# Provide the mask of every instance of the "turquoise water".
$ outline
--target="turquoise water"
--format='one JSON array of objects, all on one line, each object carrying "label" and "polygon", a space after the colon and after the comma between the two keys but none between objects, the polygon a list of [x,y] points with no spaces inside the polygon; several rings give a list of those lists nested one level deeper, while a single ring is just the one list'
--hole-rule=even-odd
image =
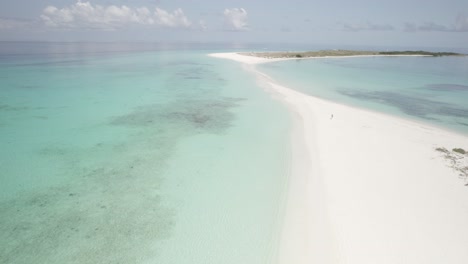
[{"label": "turquoise water", "polygon": [[[251,46],[215,44],[81,43],[17,43],[1,42],[0,47],[0,236],[0,263],[269,263],[275,262],[289,162],[289,115],[286,109],[258,87],[254,76],[243,70],[241,65],[235,62],[208,57],[207,53],[237,50],[284,50],[309,48],[260,44]],[[462,131],[467,127],[467,58],[354,58],[280,62],[262,65],[260,69],[288,87],[328,99],[412,118]]]},{"label": "turquoise water", "polygon": [[0,238],[0,263],[270,263],[275,256],[289,157],[289,116],[285,108],[256,86],[255,77],[244,71],[238,63],[207,57],[210,51],[199,47],[146,46],[142,48],[105,44],[78,44],[54,43],[22,44],[0,43],[0,68]]},{"label": "turquoise water", "polygon": [[362,57],[360,58],[328,58],[305,60],[284,61],[259,65],[259,69],[286,86],[308,94],[354,106],[366,108],[424,122],[468,134],[468,57]]}]

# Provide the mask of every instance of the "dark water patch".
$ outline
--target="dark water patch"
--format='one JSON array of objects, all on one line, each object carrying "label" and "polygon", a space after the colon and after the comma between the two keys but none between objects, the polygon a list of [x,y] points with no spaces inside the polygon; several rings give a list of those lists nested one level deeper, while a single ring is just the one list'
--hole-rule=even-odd
[{"label": "dark water patch", "polygon": [[96,141],[89,148],[81,145],[49,145],[39,150],[37,154],[55,163],[60,163],[57,169],[72,181],[38,192],[27,192],[8,202],[0,203],[0,234],[7,243],[0,248],[0,263],[140,263],[154,259],[158,252],[157,247],[170,237],[175,224],[176,210],[167,206],[162,190],[167,162],[174,152],[177,143],[181,137],[198,133],[220,133],[231,127],[235,115],[230,110],[245,99],[223,97],[210,100],[178,100],[166,105],[151,105],[137,108],[129,114],[113,118],[110,122],[113,125],[129,127],[136,131],[132,137],[121,142]]},{"label": "dark water patch", "polygon": [[[213,71],[212,65],[206,64],[208,65],[202,64],[192,64],[194,65],[189,65],[186,67],[181,66],[180,68],[174,69],[175,71],[173,78],[178,79],[182,78],[183,79],[190,81],[204,80],[209,81],[216,81],[214,82],[220,81],[219,78],[219,73],[218,75],[216,71]],[[206,85],[206,82],[204,82],[203,85]]]},{"label": "dark water patch", "polygon": [[162,66],[178,66],[176,67],[183,66],[212,66],[212,64],[204,63],[200,63],[192,61],[185,61],[181,60],[179,61],[171,61],[167,62]]},{"label": "dark water patch", "polygon": [[175,127],[178,130],[183,130],[187,132],[219,133],[224,131],[230,127],[236,116],[229,110],[237,105],[244,99],[238,98],[222,98],[210,100],[186,100],[176,101],[167,105],[151,105],[143,107],[139,107],[129,114],[113,118],[110,124],[132,127],[148,127],[153,126],[156,128],[163,128],[167,126]]},{"label": "dark water patch", "polygon": [[43,88],[39,85],[34,85],[18,84],[20,85],[15,85],[14,88],[29,90],[35,89],[39,89]]},{"label": "dark water patch", "polygon": [[34,119],[41,120],[47,120],[50,119],[46,116],[33,116]]},{"label": "dark water patch", "polygon": [[6,104],[1,104],[0,107],[0,111],[9,111],[13,112],[20,111],[26,111],[31,109],[30,107],[24,106],[14,106]]},{"label": "dark water patch", "polygon": [[[79,148],[59,146],[51,146],[40,151],[40,154],[67,161],[62,172],[72,175],[72,180],[68,183],[41,191],[24,193],[15,199],[0,203],[0,234],[3,241],[0,250],[0,263],[140,263],[153,258],[158,254],[156,245],[170,237],[174,224],[175,210],[163,204],[163,197],[160,190],[163,183],[162,173],[165,167],[164,163],[170,155],[172,142],[166,142],[164,147],[158,149],[156,144],[150,144],[155,140],[149,140],[144,142],[136,141],[113,145],[100,142],[89,148]],[[109,150],[118,161],[102,162],[90,165],[82,161],[100,151],[109,154]],[[118,148],[119,154],[112,153]],[[148,155],[141,155],[142,150]]]},{"label": "dark water patch", "polygon": [[[173,227],[173,211],[161,205],[161,199],[156,190],[151,190],[126,179],[116,176],[118,172],[105,169],[95,171],[102,180],[106,180],[111,185],[100,189],[95,187],[92,191],[84,189],[54,189],[22,200],[18,200],[13,204],[0,204],[0,231],[3,241],[9,241],[0,248],[0,262],[5,263],[136,263],[154,253],[154,241],[167,239]],[[116,184],[116,180],[124,181]],[[54,252],[60,252],[57,256]]]},{"label": "dark water patch", "polygon": [[383,92],[379,91],[375,92],[347,91],[342,90],[340,93],[347,96],[363,100],[373,101],[399,108],[403,112],[410,115],[431,120],[435,119],[430,115],[435,115],[444,116],[466,118],[468,117],[468,109],[455,107],[447,103],[425,99],[412,97],[397,93],[389,92]]},{"label": "dark water patch", "polygon": [[200,67],[191,67],[177,71],[175,74],[176,76],[184,78],[195,77],[200,79],[209,72],[205,67],[198,66]]},{"label": "dark water patch", "polygon": [[456,122],[459,124],[463,126],[467,126],[468,128],[468,123],[460,122]]},{"label": "dark water patch", "polygon": [[84,65],[89,63],[89,61],[85,60],[59,60],[53,61],[55,60],[52,60],[48,61],[29,62],[19,63],[11,63],[7,65],[10,67],[34,67],[38,66],[41,67],[46,66],[50,67],[57,66],[63,67],[67,66],[71,66]]},{"label": "dark water patch", "polygon": [[14,105],[4,104],[0,104],[0,112],[4,111],[5,112],[18,112],[34,110],[42,110],[47,109],[46,107],[42,107],[38,106],[34,107],[30,106]]},{"label": "dark water patch", "polygon": [[461,91],[468,92],[468,85],[452,84],[428,84],[423,87],[423,89],[435,91]]},{"label": "dark water patch", "polygon": [[38,152],[39,155],[54,155],[61,156],[66,154],[70,152],[69,151],[66,147],[60,146],[49,146],[47,147],[41,148]]}]

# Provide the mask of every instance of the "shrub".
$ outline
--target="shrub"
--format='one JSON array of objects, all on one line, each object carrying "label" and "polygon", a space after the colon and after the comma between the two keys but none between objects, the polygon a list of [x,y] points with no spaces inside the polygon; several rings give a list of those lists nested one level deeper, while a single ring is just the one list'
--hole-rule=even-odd
[{"label": "shrub", "polygon": [[446,153],[450,152],[445,148],[439,148],[441,147],[435,149],[440,152]]},{"label": "shrub", "polygon": [[459,153],[464,155],[465,153],[466,155],[466,151],[464,149],[460,148],[455,148],[451,151]]}]

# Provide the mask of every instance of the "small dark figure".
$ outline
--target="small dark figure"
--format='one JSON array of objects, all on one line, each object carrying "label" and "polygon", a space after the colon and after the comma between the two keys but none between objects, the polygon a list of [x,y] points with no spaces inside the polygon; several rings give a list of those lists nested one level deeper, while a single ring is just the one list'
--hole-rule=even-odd
[{"label": "small dark figure", "polygon": [[330,120],[333,119],[333,114],[331,114],[331,116]]}]

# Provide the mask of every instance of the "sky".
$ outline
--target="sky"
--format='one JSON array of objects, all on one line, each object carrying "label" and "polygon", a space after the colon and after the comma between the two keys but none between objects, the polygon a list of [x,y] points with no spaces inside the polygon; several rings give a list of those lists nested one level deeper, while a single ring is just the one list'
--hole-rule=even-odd
[{"label": "sky", "polygon": [[162,0],[0,0],[0,41],[139,41],[162,42],[224,42],[257,43],[271,42],[280,43],[301,43],[342,45],[369,45],[467,48],[468,44],[468,0],[462,0],[328,0],[324,1],[312,0],[208,0],[204,1],[184,0],[166,1]]}]

